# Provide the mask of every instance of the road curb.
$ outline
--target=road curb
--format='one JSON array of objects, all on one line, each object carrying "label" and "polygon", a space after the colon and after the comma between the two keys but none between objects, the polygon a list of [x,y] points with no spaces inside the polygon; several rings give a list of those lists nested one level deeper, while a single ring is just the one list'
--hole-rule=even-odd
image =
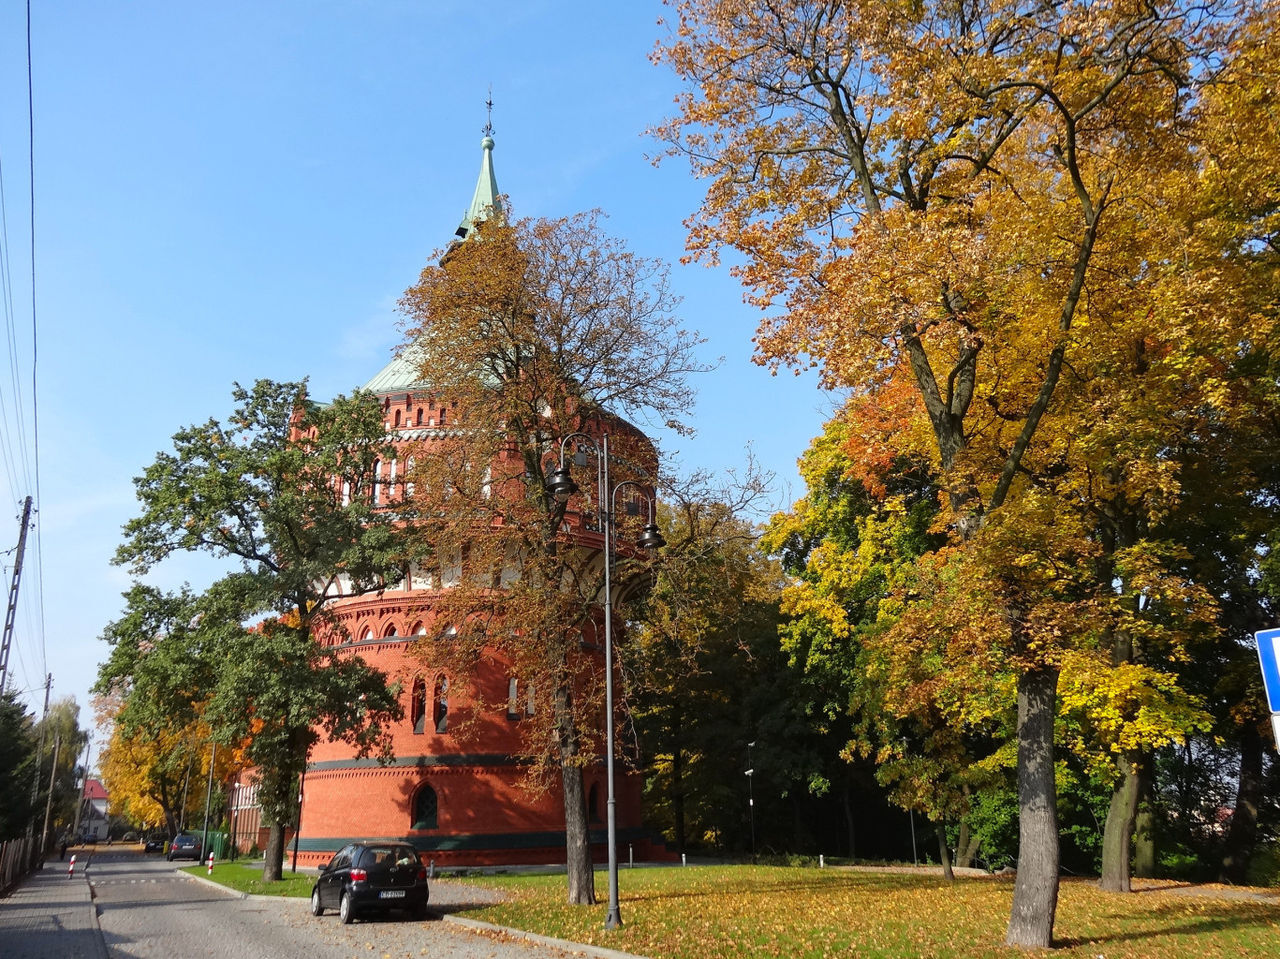
[{"label": "road curb", "polygon": [[[642,956],[608,948],[545,936],[523,930],[459,916],[449,913],[441,913],[441,920],[473,931],[496,932],[515,938],[549,946],[575,954],[587,956],[597,959],[647,959]],[[294,899],[298,897],[270,896],[240,892],[207,878],[177,870],[178,874],[194,881],[219,890],[234,898],[259,901],[263,900],[274,901]]]},{"label": "road curb", "polygon": [[499,932],[514,938],[519,938],[536,943],[553,947],[572,953],[589,956],[595,959],[646,959],[641,956],[607,948],[544,936],[538,934],[446,913],[441,916],[443,921],[478,931]]},{"label": "road curb", "polygon": [[214,888],[232,897],[243,900],[248,899],[281,899],[289,897],[264,896],[245,893],[204,877],[185,872],[178,868],[175,872],[189,880]]},{"label": "road curb", "polygon": [[89,901],[88,906],[91,918],[90,927],[94,933],[93,940],[98,952],[96,959],[110,959],[109,951],[105,941],[105,935],[101,929],[100,912],[96,903],[96,893],[86,868],[81,874],[88,888],[89,894]]}]

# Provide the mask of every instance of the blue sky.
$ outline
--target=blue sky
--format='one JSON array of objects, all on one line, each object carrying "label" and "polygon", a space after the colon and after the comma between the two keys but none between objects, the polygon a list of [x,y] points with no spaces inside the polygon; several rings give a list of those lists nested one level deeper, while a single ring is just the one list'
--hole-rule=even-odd
[{"label": "blue sky", "polygon": [[[182,425],[229,413],[231,382],[309,377],[314,396],[348,392],[378,371],[399,341],[395,303],[434,250],[449,239],[470,199],[479,170],[485,97],[492,86],[497,181],[519,215],[557,216],[597,207],[609,214],[608,228],[642,254],[677,263],[684,247],[683,221],[696,207],[702,191],[680,161],[649,162],[658,145],[643,132],[670,113],[676,80],[648,62],[664,9],[657,2],[449,2],[293,0],[201,4],[154,0],[120,3],[63,0],[33,4],[37,376],[41,477],[38,530],[28,557],[10,667],[14,683],[38,707],[45,673],[53,673],[53,697],[75,696],[90,723],[87,691],[107,650],[97,636],[119,612],[129,576],[109,563],[122,524],[136,512],[131,482]],[[685,322],[708,338],[703,356],[723,364],[698,380],[697,437],[663,445],[686,468],[741,468],[748,444],[778,479],[777,506],[799,495],[794,465],[832,406],[811,377],[772,376],[749,361],[758,317],[727,270],[674,266]],[[7,445],[32,452],[32,315],[25,3],[0,2],[0,143],[5,205],[5,248],[17,376],[1,376]],[[1,478],[0,551],[16,543],[18,514],[35,472],[18,465]],[[150,579],[159,585],[208,581],[210,563],[170,562]],[[3,556],[6,589],[13,554]]]}]

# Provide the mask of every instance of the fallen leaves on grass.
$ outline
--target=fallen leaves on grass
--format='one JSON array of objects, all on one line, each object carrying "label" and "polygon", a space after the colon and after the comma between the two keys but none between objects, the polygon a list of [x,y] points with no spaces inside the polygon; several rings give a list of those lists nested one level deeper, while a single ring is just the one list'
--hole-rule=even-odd
[{"label": "fallen leaves on grass", "polygon": [[[974,957],[1023,955],[1002,945],[1013,885],[1008,879],[961,879],[949,884],[936,877],[812,869],[733,866],[623,870],[620,881],[623,929],[603,930],[605,906],[580,907],[564,904],[564,876],[484,878],[483,883],[514,893],[512,901],[468,913],[472,917],[541,934],[662,959],[819,959],[836,956],[919,957]],[[1280,952],[1280,903],[1179,895],[1176,889],[1146,891],[1129,895],[1104,894],[1090,881],[1067,881],[1061,887],[1054,956],[1117,959],[1233,959],[1244,956],[1272,957]],[[606,880],[598,877],[597,888],[607,888]]]}]

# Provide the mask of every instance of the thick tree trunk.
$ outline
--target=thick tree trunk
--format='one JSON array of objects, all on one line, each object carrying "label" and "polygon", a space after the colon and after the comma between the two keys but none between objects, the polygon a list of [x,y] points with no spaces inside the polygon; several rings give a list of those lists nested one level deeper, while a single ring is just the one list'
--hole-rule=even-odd
[{"label": "thick tree trunk", "polygon": [[974,835],[966,821],[962,821],[959,830],[956,859],[956,866],[964,868],[972,867],[980,846],[980,839]]},{"label": "thick tree trunk", "polygon": [[955,877],[948,845],[945,824],[937,821],[934,826],[939,848],[940,859],[944,878],[948,881],[954,881]]},{"label": "thick tree trunk", "polygon": [[1011,912],[1005,944],[1027,948],[1047,948],[1051,945],[1058,893],[1059,847],[1053,741],[1057,679],[1057,670],[1041,669],[1023,673],[1018,680],[1017,752],[1019,816],[1019,855]]},{"label": "thick tree trunk", "polygon": [[1252,726],[1245,728],[1241,744],[1241,756],[1235,805],[1230,823],[1220,875],[1221,881],[1236,884],[1246,883],[1248,865],[1256,843],[1258,830],[1258,811],[1262,793],[1263,753],[1262,739],[1257,728]]},{"label": "thick tree trunk", "polygon": [[280,823],[273,823],[269,825],[267,845],[264,854],[263,879],[264,884],[279,881],[282,877],[282,869],[284,850],[284,825]]},{"label": "thick tree trunk", "polygon": [[1134,877],[1151,878],[1156,877],[1157,867],[1157,857],[1154,807],[1154,764],[1151,752],[1146,751],[1141,754],[1138,766],[1139,788],[1139,805],[1135,821],[1134,844]]},{"label": "thick tree trunk", "polygon": [[1104,831],[1103,843],[1101,887],[1104,891],[1123,893],[1131,892],[1130,853],[1140,794],[1140,782],[1136,763],[1137,757],[1126,754],[1121,757],[1119,764],[1121,777],[1113,792]]},{"label": "thick tree trunk", "polygon": [[850,860],[856,859],[856,845],[855,820],[850,787],[846,784],[842,792],[842,804],[847,828],[848,854]]},{"label": "thick tree trunk", "polygon": [[564,807],[566,844],[566,865],[569,905],[590,905],[596,902],[594,887],[594,867],[591,854],[585,791],[582,770],[576,761],[579,752],[572,714],[571,693],[563,686],[555,696]]}]

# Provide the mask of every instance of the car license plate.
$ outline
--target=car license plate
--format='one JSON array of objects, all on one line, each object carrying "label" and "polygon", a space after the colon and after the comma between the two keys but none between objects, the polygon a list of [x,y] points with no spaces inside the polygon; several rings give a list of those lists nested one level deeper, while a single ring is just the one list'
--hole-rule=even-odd
[{"label": "car license plate", "polygon": [[379,893],[379,897],[383,899],[397,899],[405,897],[405,890],[384,890]]}]

